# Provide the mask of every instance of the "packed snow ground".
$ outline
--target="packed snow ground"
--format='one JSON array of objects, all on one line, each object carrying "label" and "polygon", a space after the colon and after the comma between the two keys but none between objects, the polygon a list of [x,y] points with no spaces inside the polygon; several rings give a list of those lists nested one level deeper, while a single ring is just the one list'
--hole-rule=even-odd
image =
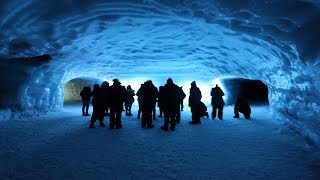
[{"label": "packed snow ground", "polygon": [[66,105],[63,112],[49,114],[32,118],[13,119],[6,121],[1,121],[0,142],[1,147],[0,154],[0,179],[258,179],[320,179],[320,163],[318,154],[315,147],[307,144],[304,138],[275,119],[270,113],[268,107],[264,106],[253,107],[252,120],[245,120],[242,115],[240,119],[233,119],[233,107],[229,106],[225,108],[223,121],[203,117],[201,125],[192,125],[188,124],[191,115],[189,109],[182,112],[182,123],[176,126],[176,131],[163,131],[159,128],[163,123],[163,118],[158,118],[154,121],[155,129],[140,129],[140,121],[136,117],[136,106],[134,110],[135,117],[123,117],[123,129],[111,129],[99,127],[97,121],[95,129],[88,129],[90,117],[81,116],[81,105]]}]

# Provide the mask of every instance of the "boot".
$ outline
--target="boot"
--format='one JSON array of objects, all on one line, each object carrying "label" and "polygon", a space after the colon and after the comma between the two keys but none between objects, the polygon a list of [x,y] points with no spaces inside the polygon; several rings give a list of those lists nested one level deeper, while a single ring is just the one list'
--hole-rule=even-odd
[{"label": "boot", "polygon": [[161,129],[165,131],[168,131],[168,127],[162,126],[161,125]]},{"label": "boot", "polygon": [[118,129],[122,128],[122,127],[121,123],[120,125],[116,125],[116,129]]},{"label": "boot", "polygon": [[205,114],[207,117],[208,119],[209,117],[208,112],[205,112]]}]

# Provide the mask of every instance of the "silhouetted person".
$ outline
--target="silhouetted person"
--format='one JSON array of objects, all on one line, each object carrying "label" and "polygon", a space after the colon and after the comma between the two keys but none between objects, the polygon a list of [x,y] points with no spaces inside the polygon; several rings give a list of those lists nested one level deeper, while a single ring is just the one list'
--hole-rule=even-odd
[{"label": "silhouetted person", "polygon": [[142,128],[147,127],[147,128],[151,128],[155,126],[152,123],[152,113],[154,106],[157,94],[157,91],[155,91],[152,81],[149,80],[145,82],[138,91],[137,94],[141,99],[140,99],[142,114],[142,125],[141,123]]},{"label": "silhouetted person", "polygon": [[113,84],[114,85],[110,86],[110,125],[109,123],[110,129],[113,129],[115,125],[117,129],[120,128],[122,128],[121,116],[123,107],[123,104],[126,98],[126,90],[124,86],[121,86],[121,84],[118,79],[113,79]]},{"label": "silhouetted person", "polygon": [[186,96],[186,95],[183,91],[182,86],[180,87],[182,92],[184,93],[182,95],[181,93],[180,101],[181,111],[183,111],[184,105],[183,106],[183,101]]},{"label": "silhouetted person", "polygon": [[217,111],[218,108],[218,117],[221,121],[223,117],[223,110],[224,102],[222,96],[224,96],[224,93],[218,85],[216,83],[216,87],[214,88],[212,88],[211,93],[212,98],[211,102],[212,106],[212,119],[215,119]]},{"label": "silhouetted person", "polygon": [[[137,93],[138,99],[137,97],[138,105],[138,109],[137,118],[140,119],[142,111],[142,100],[141,95],[140,97]],[[145,84],[141,84],[140,88],[138,89],[141,89],[144,85]]]},{"label": "silhouetted person", "polygon": [[201,102],[201,109],[200,107],[201,111],[201,117],[203,116],[207,116],[205,117],[209,118],[209,114],[208,114],[206,105],[201,101],[200,104]]},{"label": "silhouetted person", "polygon": [[80,91],[80,95],[82,98],[82,116],[89,116],[88,112],[89,108],[89,106],[91,99],[92,93],[91,95],[91,90],[90,86],[85,86],[81,92]]},{"label": "silhouetted person", "polygon": [[110,107],[109,108],[110,104],[109,106],[110,102],[109,103],[110,99],[109,101],[110,94],[109,89],[110,89],[109,84],[107,81],[104,81],[101,85],[101,89],[103,93],[103,98],[104,98],[106,103],[105,108],[104,115],[109,116],[109,109]]},{"label": "silhouetted person", "polygon": [[158,101],[157,99],[159,110],[159,116],[157,117],[161,117],[160,118],[164,116],[162,116],[163,112],[163,98],[164,100],[163,90],[164,86],[160,86],[159,88]]},{"label": "silhouetted person", "polygon": [[90,128],[94,128],[94,124],[96,121],[98,119],[100,123],[100,126],[105,127],[105,125],[103,121],[104,119],[105,101],[104,97],[103,92],[100,87],[99,84],[94,84],[94,88],[92,92],[93,99],[92,97],[93,112],[91,118],[90,124]]},{"label": "silhouetted person", "polygon": [[251,109],[248,102],[247,101],[247,100],[241,97],[238,97],[236,103],[235,102],[234,113],[234,118],[239,118],[239,112],[243,113],[243,114],[246,119],[250,119]]},{"label": "silhouetted person", "polygon": [[175,129],[176,119],[176,115],[177,111],[180,112],[180,93],[181,89],[176,85],[174,84],[172,79],[170,78],[168,78],[167,82],[163,89],[163,108],[165,115],[165,119],[164,124],[161,128],[161,129],[166,130],[168,130],[169,122],[171,123],[170,128],[173,132]]},{"label": "silhouetted person", "polygon": [[196,82],[194,80],[191,84],[189,100],[189,106],[191,107],[192,117],[192,121],[188,122],[191,124],[199,124],[201,123],[200,119],[201,113],[201,101],[202,95],[200,89],[196,86]]},{"label": "silhouetted person", "polygon": [[[177,105],[178,107],[176,109],[176,122],[179,123],[180,123],[181,119],[181,114],[180,109],[181,107],[183,111],[183,100],[186,96],[186,95],[182,89],[182,87],[178,87],[180,88],[176,88],[176,90],[178,94],[179,100],[179,104]],[[181,105],[182,102],[182,107]]]},{"label": "silhouetted person", "polygon": [[153,110],[152,108],[152,114],[153,120],[156,120],[156,104],[159,92],[158,91],[157,87],[155,86],[154,85],[150,79],[150,82],[154,92],[156,93],[154,97],[152,98],[154,98],[153,101],[153,106],[152,104],[153,108],[152,106]]},{"label": "silhouetted person", "polygon": [[131,110],[133,102],[134,102],[134,98],[135,94],[134,90],[132,89],[130,85],[127,86],[126,95],[125,107],[126,115],[128,116],[132,116]]}]

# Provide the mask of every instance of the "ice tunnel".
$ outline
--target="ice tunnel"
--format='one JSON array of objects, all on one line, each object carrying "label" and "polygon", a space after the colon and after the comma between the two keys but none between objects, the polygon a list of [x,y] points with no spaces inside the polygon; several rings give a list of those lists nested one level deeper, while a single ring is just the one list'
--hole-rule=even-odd
[{"label": "ice tunnel", "polygon": [[0,30],[1,86],[0,107],[13,113],[40,112],[59,110],[63,105],[65,84],[73,79],[85,77],[107,80],[117,78],[124,82],[133,82],[139,85],[141,81],[151,79],[158,85],[164,84],[167,77],[172,77],[175,82],[187,88],[193,80],[206,85],[210,88],[215,84],[214,80],[229,77],[235,77],[262,81],[268,88],[270,108],[276,114],[314,142],[320,145],[320,100],[319,96],[320,86],[319,76],[320,58],[320,12],[319,1],[303,0],[296,1],[286,0],[265,1],[245,0],[112,0],[105,1],[101,0],[58,0],[34,0],[24,1],[12,0],[0,2]]}]

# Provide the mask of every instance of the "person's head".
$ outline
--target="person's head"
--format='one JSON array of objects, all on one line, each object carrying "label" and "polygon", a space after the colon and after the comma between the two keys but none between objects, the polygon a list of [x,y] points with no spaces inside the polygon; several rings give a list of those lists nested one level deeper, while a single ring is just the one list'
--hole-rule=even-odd
[{"label": "person's head", "polygon": [[194,80],[191,84],[191,87],[196,87],[196,82]]},{"label": "person's head", "polygon": [[146,85],[149,87],[153,87],[153,84],[151,80],[147,80],[149,81],[146,81]]},{"label": "person's head", "polygon": [[216,84],[216,87],[218,87],[218,84]]},{"label": "person's head", "polygon": [[107,81],[103,81],[101,85],[101,87],[108,87],[109,85],[109,83]]},{"label": "person's head", "polygon": [[131,89],[131,85],[129,85],[128,84],[127,89]]},{"label": "person's head", "polygon": [[100,88],[100,85],[98,84],[94,84],[94,89]]},{"label": "person's head", "polygon": [[116,85],[121,85],[121,84],[118,79],[113,79],[113,84]]},{"label": "person's head", "polygon": [[173,85],[173,80],[170,78],[168,78],[167,83],[169,85]]}]

